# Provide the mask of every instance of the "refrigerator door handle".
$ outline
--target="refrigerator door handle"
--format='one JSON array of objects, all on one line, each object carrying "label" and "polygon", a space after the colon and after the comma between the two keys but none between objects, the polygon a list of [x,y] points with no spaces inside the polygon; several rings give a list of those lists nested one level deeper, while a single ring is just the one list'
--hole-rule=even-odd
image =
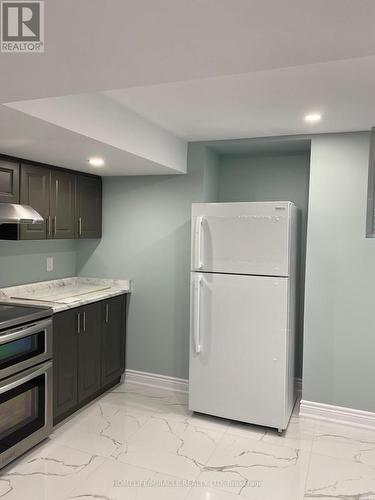
[{"label": "refrigerator door handle", "polygon": [[203,263],[201,258],[202,250],[202,234],[203,220],[204,220],[203,216],[199,216],[196,218],[195,233],[195,268],[198,269],[202,269],[203,267]]},{"label": "refrigerator door handle", "polygon": [[198,275],[195,282],[194,305],[194,316],[195,320],[194,325],[194,345],[195,353],[198,354],[201,352],[200,335],[200,302],[201,296],[202,276]]}]

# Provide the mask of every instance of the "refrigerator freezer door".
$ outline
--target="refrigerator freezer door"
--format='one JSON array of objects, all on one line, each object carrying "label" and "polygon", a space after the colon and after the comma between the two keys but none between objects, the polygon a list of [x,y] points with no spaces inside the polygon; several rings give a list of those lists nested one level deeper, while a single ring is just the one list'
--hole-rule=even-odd
[{"label": "refrigerator freezer door", "polygon": [[245,422],[278,428],[285,428],[287,424],[287,382],[286,365],[288,316],[287,312],[288,278],[281,278],[217,274],[191,273],[192,313],[190,347],[189,399],[189,406],[191,410]]},{"label": "refrigerator freezer door", "polygon": [[231,273],[272,276],[289,276],[289,258],[290,214],[293,204],[286,202],[279,203],[197,204],[193,205],[192,228],[192,270],[222,273]]}]

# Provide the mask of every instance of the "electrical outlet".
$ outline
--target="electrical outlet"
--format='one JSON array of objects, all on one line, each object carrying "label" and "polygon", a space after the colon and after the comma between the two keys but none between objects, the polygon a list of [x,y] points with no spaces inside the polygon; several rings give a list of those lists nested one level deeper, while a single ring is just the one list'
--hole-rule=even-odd
[{"label": "electrical outlet", "polygon": [[47,272],[49,272],[53,271],[54,262],[53,261],[53,257],[47,257],[46,262],[46,268]]}]

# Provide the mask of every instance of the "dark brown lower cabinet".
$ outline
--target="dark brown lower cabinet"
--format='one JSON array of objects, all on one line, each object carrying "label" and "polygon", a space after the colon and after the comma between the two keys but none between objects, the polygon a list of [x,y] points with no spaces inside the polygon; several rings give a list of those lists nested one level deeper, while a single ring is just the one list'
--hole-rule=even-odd
[{"label": "dark brown lower cabinet", "polygon": [[67,414],[77,406],[78,402],[78,347],[77,324],[77,309],[71,309],[54,315],[53,321],[53,409],[55,418],[61,415]]},{"label": "dark brown lower cabinet", "polygon": [[125,368],[125,305],[126,295],[120,295],[102,302],[102,371],[101,382],[103,386],[106,386],[121,376]]},{"label": "dark brown lower cabinet", "polygon": [[83,403],[99,391],[101,384],[101,330],[100,326],[101,320],[101,312],[100,303],[92,303],[79,309],[79,316],[80,324],[78,336],[78,396],[79,402]]},{"label": "dark brown lower cabinet", "polygon": [[118,383],[125,368],[126,295],[120,295],[104,301],[96,302],[83,306],[54,314],[53,352],[54,404],[54,424],[58,423],[111,386]]}]

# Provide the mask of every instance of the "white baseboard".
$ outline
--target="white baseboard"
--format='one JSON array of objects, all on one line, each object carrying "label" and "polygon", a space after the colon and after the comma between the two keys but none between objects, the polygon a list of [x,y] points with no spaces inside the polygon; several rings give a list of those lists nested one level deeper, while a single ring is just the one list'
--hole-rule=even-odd
[{"label": "white baseboard", "polygon": [[151,387],[178,392],[188,393],[188,380],[180,378],[167,376],[151,373],[128,369],[127,368],[124,375],[122,378],[122,382],[136,384]]},{"label": "white baseboard", "polygon": [[344,424],[359,427],[375,430],[375,413],[366,411],[325,404],[313,402],[305,400],[301,400],[300,407],[300,415],[303,416],[327,421],[340,424]]},{"label": "white baseboard", "polygon": [[[125,374],[121,378],[121,382],[125,382],[168,390],[187,393],[188,391],[188,380],[175,377],[166,376],[158,374],[128,369],[126,369]],[[297,394],[300,397],[302,390],[302,378],[296,378],[295,381]]]}]

